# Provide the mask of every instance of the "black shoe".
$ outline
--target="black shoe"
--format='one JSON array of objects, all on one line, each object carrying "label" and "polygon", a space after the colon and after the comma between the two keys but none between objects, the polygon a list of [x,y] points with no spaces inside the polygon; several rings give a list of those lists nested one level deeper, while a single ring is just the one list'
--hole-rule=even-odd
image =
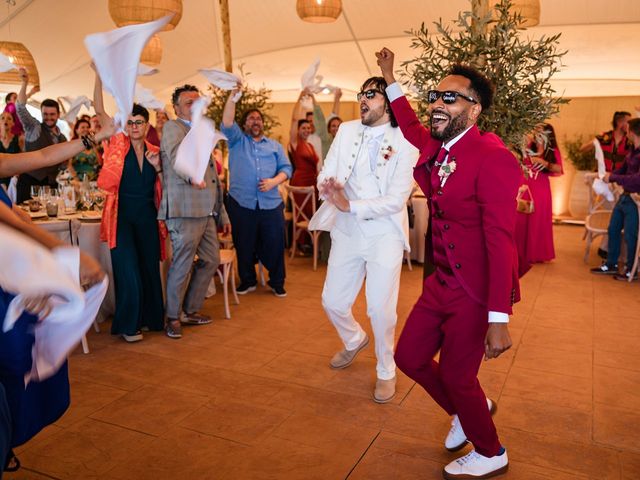
[{"label": "black shoe", "polygon": [[285,290],[282,286],[277,286],[279,287],[271,287],[271,289],[276,297],[281,297],[279,298],[285,297],[287,296],[287,292]]},{"label": "black shoe", "polygon": [[618,266],[616,265],[612,267],[608,266],[605,262],[601,266],[593,268],[590,271],[595,274],[614,275],[618,275]]},{"label": "black shoe", "polygon": [[252,285],[244,283],[241,283],[236,289],[236,293],[242,295],[255,291],[257,287],[257,284],[252,284]]},{"label": "black shoe", "polygon": [[608,253],[607,251],[600,248],[598,248],[597,255],[604,260],[606,260],[608,255]]}]

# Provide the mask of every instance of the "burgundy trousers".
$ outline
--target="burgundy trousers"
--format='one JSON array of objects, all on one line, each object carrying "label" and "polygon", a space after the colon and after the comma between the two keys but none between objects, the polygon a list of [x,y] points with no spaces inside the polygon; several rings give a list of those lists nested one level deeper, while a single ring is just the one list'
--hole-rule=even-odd
[{"label": "burgundy trousers", "polygon": [[[440,406],[450,415],[457,414],[467,438],[481,455],[492,457],[499,453],[501,445],[486,402],[486,397],[479,383],[477,376],[484,352],[484,341],[488,326],[488,310],[470,298],[463,288],[451,288],[439,280],[435,272],[425,280],[422,293],[409,315],[396,347],[395,360],[398,368],[423,387]],[[439,364],[433,358],[440,349]]]}]

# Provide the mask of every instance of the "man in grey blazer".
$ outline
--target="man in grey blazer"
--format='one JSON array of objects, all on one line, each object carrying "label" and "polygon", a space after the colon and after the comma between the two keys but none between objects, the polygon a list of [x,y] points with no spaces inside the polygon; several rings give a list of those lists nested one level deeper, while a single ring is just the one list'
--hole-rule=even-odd
[{"label": "man in grey blazer", "polygon": [[[210,323],[212,318],[198,313],[202,306],[209,283],[219,265],[218,227],[222,227],[225,233],[230,233],[231,227],[223,202],[222,190],[213,159],[210,164],[201,183],[195,185],[190,179],[177,173],[174,168],[178,147],[191,127],[191,105],[200,96],[197,87],[185,84],[174,91],[172,101],[177,118],[166,122],[163,129],[160,151],[163,169],[163,192],[158,218],[165,221],[171,238],[173,253],[167,280],[166,308],[167,316],[166,334],[171,338],[182,338],[181,324],[200,325]],[[194,265],[194,258],[197,253],[198,259]]]}]

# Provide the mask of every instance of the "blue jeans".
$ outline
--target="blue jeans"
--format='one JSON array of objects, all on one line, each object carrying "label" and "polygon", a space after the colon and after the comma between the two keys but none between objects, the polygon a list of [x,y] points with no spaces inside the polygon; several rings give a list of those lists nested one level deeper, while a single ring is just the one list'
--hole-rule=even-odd
[{"label": "blue jeans", "polygon": [[627,270],[631,270],[633,266],[638,238],[638,210],[636,205],[632,198],[628,195],[623,195],[616,204],[613,210],[608,229],[608,254],[607,266],[614,269],[620,255],[622,231],[624,230],[624,237],[627,247]]}]

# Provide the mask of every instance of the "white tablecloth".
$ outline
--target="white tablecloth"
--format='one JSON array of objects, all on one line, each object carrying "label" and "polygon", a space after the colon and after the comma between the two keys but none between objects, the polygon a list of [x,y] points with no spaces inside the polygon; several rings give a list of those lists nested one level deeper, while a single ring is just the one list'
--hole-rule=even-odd
[{"label": "white tablecloth", "polygon": [[414,223],[413,228],[410,229],[409,236],[411,251],[411,259],[424,264],[425,252],[425,237],[428,225],[428,209],[426,197],[417,195],[410,198],[414,213]]},{"label": "white tablecloth", "polygon": [[[109,277],[109,285],[108,290],[100,309],[97,320],[102,321],[107,317],[113,315],[115,311],[115,295],[113,275],[109,248],[106,243],[100,241],[100,222],[92,221],[90,222],[82,221],[77,218],[73,220],[67,220],[53,219],[41,221],[35,220],[37,225],[59,237],[64,242],[77,244],[82,251],[88,254],[98,261]],[[72,229],[71,222],[79,222],[80,222],[77,238],[71,238]]]}]

